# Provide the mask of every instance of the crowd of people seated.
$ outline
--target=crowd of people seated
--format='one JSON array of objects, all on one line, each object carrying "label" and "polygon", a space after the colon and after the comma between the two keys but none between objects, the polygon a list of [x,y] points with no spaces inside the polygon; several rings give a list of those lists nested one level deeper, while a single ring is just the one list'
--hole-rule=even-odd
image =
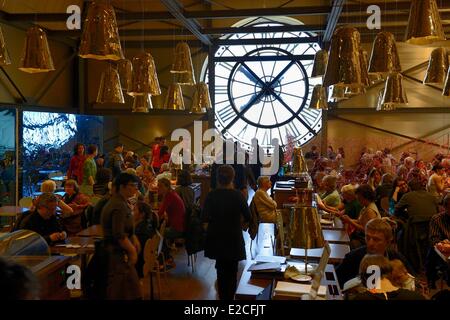
[{"label": "crowd of people seated", "polygon": [[[42,194],[35,199],[29,213],[25,213],[16,227],[38,231],[50,245],[76,234],[88,225],[102,224],[104,232],[104,254],[107,273],[105,297],[113,299],[136,299],[142,296],[139,278],[143,276],[142,270],[143,260],[142,251],[146,241],[156,233],[164,220],[166,245],[164,251],[170,264],[170,243],[178,238],[184,238],[199,210],[206,229],[205,256],[216,260],[219,299],[233,299],[236,288],[238,260],[246,259],[242,230],[243,223],[251,223],[253,215],[248,205],[248,185],[256,189],[252,202],[257,213],[258,222],[276,223],[279,233],[284,234],[282,216],[270,194],[274,177],[260,176],[260,172],[245,164],[212,164],[211,169],[211,189],[201,209],[195,202],[193,191],[189,186],[192,182],[190,173],[184,170],[177,173],[177,188],[174,190],[170,162],[164,139],[158,137],[151,151],[140,157],[132,152],[124,152],[123,145],[118,144],[102,166],[94,160],[98,148],[89,145],[86,157],[82,145],[76,146],[65,184],[65,196],[61,198],[54,194],[56,185],[50,179],[42,184]],[[357,169],[351,173],[343,167],[344,150],[340,147],[337,153],[329,148],[328,155],[339,166],[329,167],[330,162],[321,157],[315,149],[307,155],[315,164],[311,171],[319,209],[335,215],[343,221],[351,240],[351,251],[335,270],[341,287],[356,277],[359,283],[354,299],[421,299],[420,295],[403,291],[416,287],[411,283],[425,271],[429,287],[433,287],[441,274],[450,283],[448,266],[435,254],[434,246],[450,251],[450,195],[445,195],[449,185],[449,160],[438,154],[431,163],[425,163],[405,153],[397,164],[389,149],[375,152],[363,152]],[[375,264],[381,268],[382,286],[378,291],[368,290],[364,271],[367,264]],[[56,210],[62,211],[57,219]]]}]

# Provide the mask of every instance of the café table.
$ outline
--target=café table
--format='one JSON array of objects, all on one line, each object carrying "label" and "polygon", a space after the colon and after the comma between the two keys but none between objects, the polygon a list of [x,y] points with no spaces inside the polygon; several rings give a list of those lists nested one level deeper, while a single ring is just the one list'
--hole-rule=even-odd
[{"label": "caf\u00e9 table", "polygon": [[78,237],[103,237],[103,229],[101,225],[93,225],[83,230],[78,233],[77,234]]},{"label": "caf\u00e9 table", "polygon": [[[350,246],[345,244],[340,244],[330,243],[331,253],[329,259],[329,263],[335,265],[341,263],[344,258],[346,254],[350,252]],[[318,248],[314,249],[308,249],[307,252],[308,261],[311,260],[320,260],[323,252],[323,248]],[[291,248],[290,255],[291,258],[301,259],[305,259],[305,249],[299,248]]]},{"label": "caf\u00e9 table", "polygon": [[342,230],[323,229],[322,231],[324,238],[324,240],[328,241],[329,243],[344,244],[349,244],[350,242],[350,238],[348,234],[343,230]]},{"label": "caf\u00e9 table", "polygon": [[[271,291],[266,298],[271,298],[272,296],[273,290],[277,280],[286,281],[290,281],[283,278],[281,273],[274,273],[273,276],[268,276],[263,278],[252,275],[252,271],[248,271],[249,267],[255,263],[255,260],[248,260],[242,273],[235,295],[235,300],[255,300],[262,294],[264,290],[269,290]],[[321,285],[327,286],[326,300],[343,300],[340,288],[337,279],[336,273],[333,265],[328,264],[325,269],[325,273],[321,280]],[[287,263],[289,263],[288,259]]]},{"label": "caf\u00e9 table", "polygon": [[8,222],[11,226],[14,225],[15,222],[17,218],[17,216],[29,210],[29,208],[17,206],[3,206],[1,207],[0,208],[0,217],[6,217]]}]

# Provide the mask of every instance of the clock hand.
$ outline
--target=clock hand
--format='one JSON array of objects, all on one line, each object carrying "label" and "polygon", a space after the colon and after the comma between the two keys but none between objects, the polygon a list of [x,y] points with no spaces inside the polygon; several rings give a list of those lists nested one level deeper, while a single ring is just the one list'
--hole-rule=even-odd
[{"label": "clock hand", "polygon": [[[238,70],[244,74],[247,78],[253,82],[263,86],[265,85],[265,82],[261,80],[255,72],[245,63],[241,63],[241,65]],[[245,68],[242,68],[243,67]]]}]

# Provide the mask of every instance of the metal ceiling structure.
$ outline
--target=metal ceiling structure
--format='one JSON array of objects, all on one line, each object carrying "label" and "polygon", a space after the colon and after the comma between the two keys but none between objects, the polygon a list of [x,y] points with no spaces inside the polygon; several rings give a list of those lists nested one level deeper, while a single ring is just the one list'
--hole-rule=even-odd
[{"label": "metal ceiling structure", "polygon": [[[369,5],[377,5],[381,8],[382,30],[392,32],[398,41],[403,41],[411,1],[398,0],[390,0],[374,2],[370,0],[320,0],[316,1],[300,0],[277,0],[257,1],[213,0],[112,0],[108,1],[115,7],[121,39],[130,47],[138,47],[144,40],[149,47],[166,47],[168,41],[195,40],[199,46],[211,46],[224,34],[252,32],[249,27],[237,28],[231,26],[244,17],[258,17],[289,16],[299,19],[305,25],[279,27],[270,31],[284,32],[305,31],[314,32],[326,45],[337,26],[349,25],[359,29],[363,42],[371,42],[378,30],[367,30],[366,21],[369,15],[366,11]],[[80,31],[67,29],[65,23],[69,15],[66,11],[68,4],[78,4],[82,11],[89,1],[50,0],[45,2],[24,0],[6,1],[0,12],[0,22],[24,28],[32,23],[37,24],[46,29],[50,36],[75,46],[80,36]],[[450,1],[438,1],[440,13],[446,34],[450,37]]]}]

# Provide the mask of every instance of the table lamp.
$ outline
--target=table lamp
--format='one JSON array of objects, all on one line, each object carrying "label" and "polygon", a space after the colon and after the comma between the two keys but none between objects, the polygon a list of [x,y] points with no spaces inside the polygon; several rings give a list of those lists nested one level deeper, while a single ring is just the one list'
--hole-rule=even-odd
[{"label": "table lamp", "polygon": [[320,223],[319,215],[316,207],[308,206],[299,206],[297,205],[291,208],[290,231],[290,237],[291,247],[305,249],[305,274],[307,274],[307,249],[320,248],[324,246],[324,239]]}]

